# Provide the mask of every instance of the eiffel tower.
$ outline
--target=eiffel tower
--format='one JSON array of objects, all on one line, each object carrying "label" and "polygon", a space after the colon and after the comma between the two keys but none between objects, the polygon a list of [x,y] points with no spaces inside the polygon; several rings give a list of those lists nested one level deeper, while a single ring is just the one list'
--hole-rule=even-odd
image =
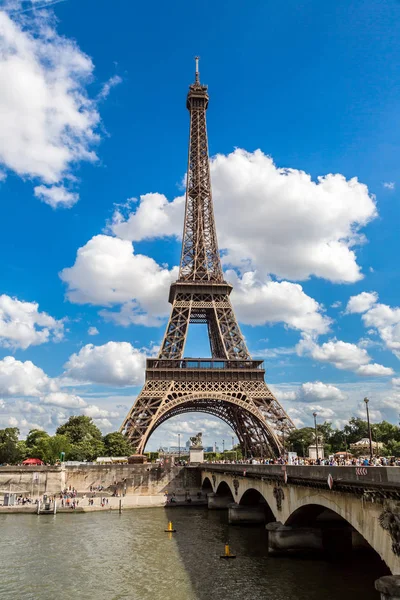
[{"label": "eiffel tower", "polygon": [[[225,421],[235,432],[245,456],[276,456],[282,453],[285,432],[292,430],[294,425],[264,381],[263,360],[252,360],[236,319],[230,299],[232,287],[224,278],[218,247],[212,200],[206,122],[206,112],[209,102],[208,87],[200,83],[198,57],[196,57],[195,81],[189,88],[186,105],[190,113],[190,133],[185,214],[179,278],[170,288],[169,301],[173,306],[158,358],[147,358],[145,384],[120,429],[128,438],[138,453],[142,453],[151,434],[170,418],[188,412],[201,412],[211,414]],[[212,358],[183,358],[189,323],[207,324]]]}]

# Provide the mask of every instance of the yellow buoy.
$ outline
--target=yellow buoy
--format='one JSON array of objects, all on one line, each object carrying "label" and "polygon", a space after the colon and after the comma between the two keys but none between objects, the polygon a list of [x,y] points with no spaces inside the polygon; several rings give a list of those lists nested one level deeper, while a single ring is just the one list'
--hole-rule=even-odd
[{"label": "yellow buoy", "polygon": [[232,554],[230,550],[230,547],[228,543],[226,543],[224,549],[224,554],[220,556],[220,558],[225,559],[231,559],[236,558],[236,555]]},{"label": "yellow buoy", "polygon": [[168,533],[174,533],[177,531],[173,528],[173,524],[172,521],[169,521],[168,526],[169,527],[165,530],[164,531]]}]

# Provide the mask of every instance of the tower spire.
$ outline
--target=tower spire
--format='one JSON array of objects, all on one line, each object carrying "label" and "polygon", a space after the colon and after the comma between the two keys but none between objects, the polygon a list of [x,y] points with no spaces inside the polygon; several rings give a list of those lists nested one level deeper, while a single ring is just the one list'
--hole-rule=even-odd
[{"label": "tower spire", "polygon": [[185,217],[179,280],[185,281],[223,282],[223,276],[218,247],[213,208],[209,160],[206,115],[209,99],[207,86],[200,84],[198,64],[199,57],[195,57],[196,65],[196,82],[190,85],[186,105],[190,113],[190,134],[187,173],[187,179]]}]

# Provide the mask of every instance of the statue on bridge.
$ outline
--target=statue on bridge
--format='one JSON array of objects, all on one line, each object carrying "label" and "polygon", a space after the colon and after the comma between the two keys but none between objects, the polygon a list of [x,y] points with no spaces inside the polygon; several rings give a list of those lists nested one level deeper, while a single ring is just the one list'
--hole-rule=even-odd
[{"label": "statue on bridge", "polygon": [[200,432],[195,435],[196,436],[190,437],[191,447],[202,447],[202,433]]}]

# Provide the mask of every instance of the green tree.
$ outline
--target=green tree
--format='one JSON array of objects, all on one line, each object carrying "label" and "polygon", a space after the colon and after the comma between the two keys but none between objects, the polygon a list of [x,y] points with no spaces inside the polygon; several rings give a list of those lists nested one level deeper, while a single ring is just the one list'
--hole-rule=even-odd
[{"label": "green tree", "polygon": [[37,458],[46,462],[46,456],[48,449],[48,441],[50,437],[48,433],[42,430],[37,429],[29,430],[26,440],[26,446],[27,456],[31,458]]},{"label": "green tree", "polygon": [[364,438],[368,438],[368,426],[367,422],[358,417],[351,417],[348,424],[344,426],[343,430],[345,434],[348,441],[348,444],[352,444]]},{"label": "green tree", "polygon": [[53,464],[59,461],[61,452],[65,452],[65,457],[67,461],[70,456],[71,452],[71,443],[66,435],[57,434],[48,438],[47,442],[46,457],[46,462]]},{"label": "green tree", "polygon": [[105,450],[104,456],[113,456],[117,457],[126,456],[130,456],[132,453],[132,447],[127,439],[124,435],[119,432],[112,432],[104,436],[103,441],[104,446]]},{"label": "green tree", "polygon": [[69,458],[73,460],[93,460],[100,456],[104,455],[105,450],[100,429],[94,424],[92,418],[86,416],[81,415],[77,416],[71,416],[68,421],[57,429],[56,434],[66,436],[71,445],[69,453]]},{"label": "green tree", "polygon": [[315,435],[314,428],[310,427],[305,427],[299,429],[293,430],[289,435],[285,441],[286,448],[290,448],[300,456],[307,456],[308,452],[308,448],[310,445],[315,443]]},{"label": "green tree", "polygon": [[23,456],[19,442],[19,429],[15,427],[11,428],[0,429],[0,464],[17,464],[22,460]]}]

